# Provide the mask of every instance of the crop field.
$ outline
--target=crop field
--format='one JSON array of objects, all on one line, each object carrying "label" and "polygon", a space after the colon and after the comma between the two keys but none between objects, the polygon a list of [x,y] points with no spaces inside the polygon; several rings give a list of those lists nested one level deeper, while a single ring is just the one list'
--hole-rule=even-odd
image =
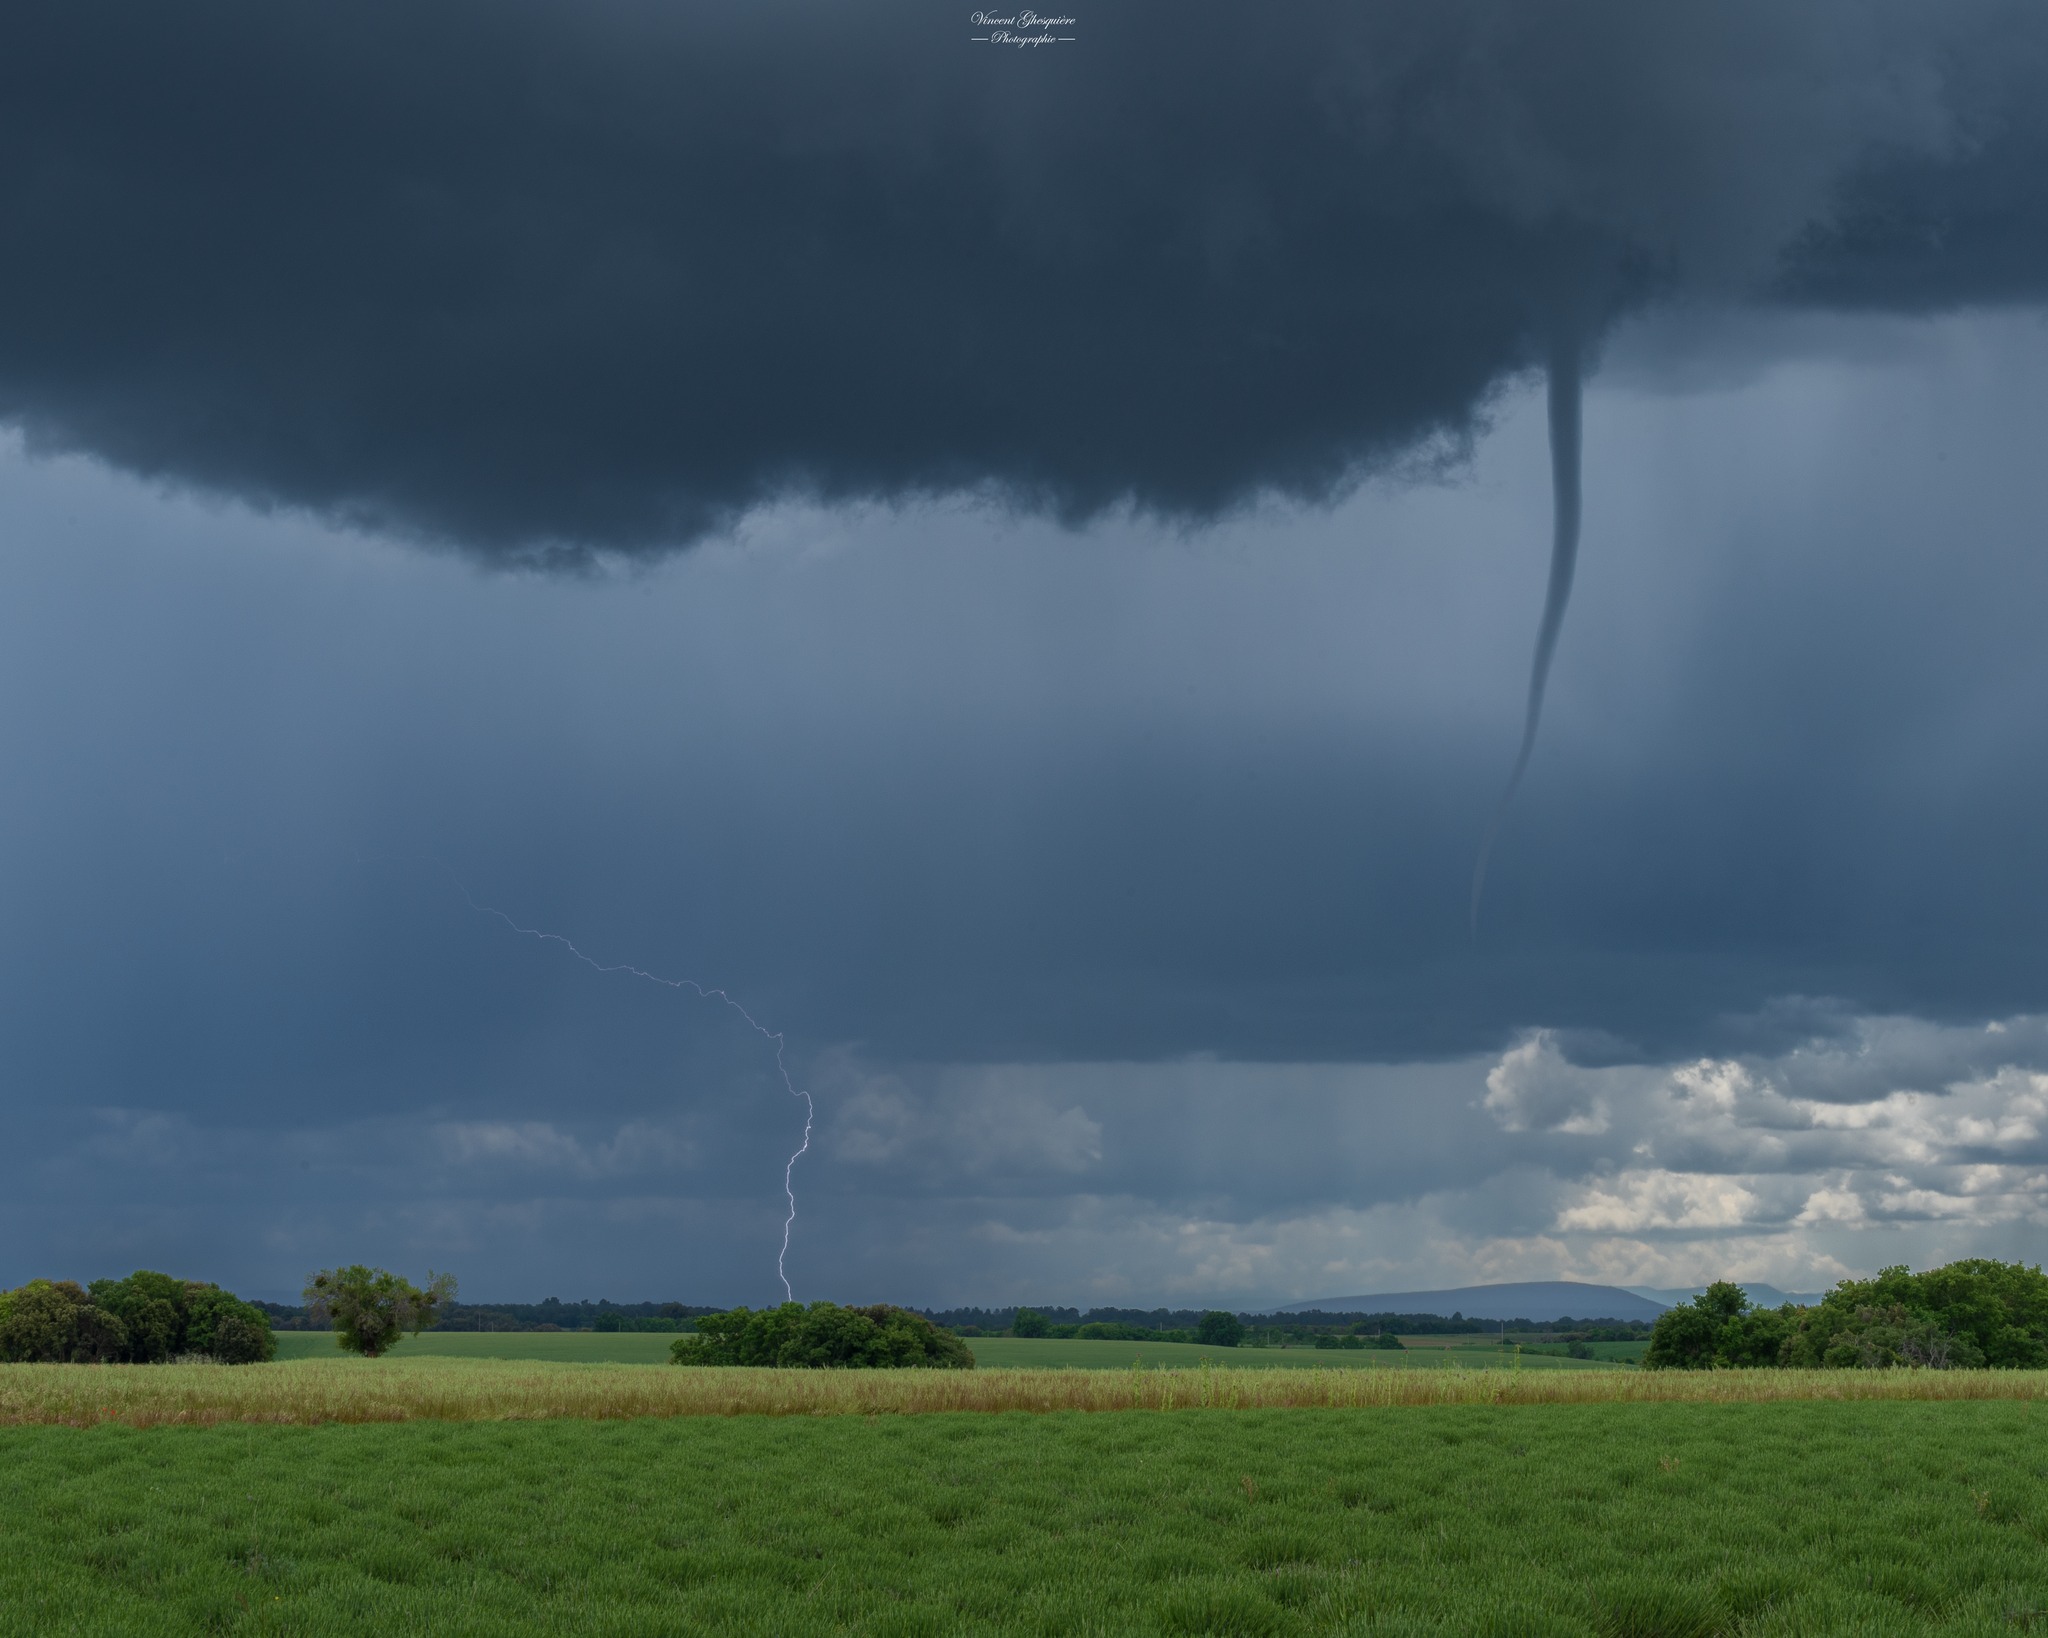
[{"label": "crop field", "polygon": [[[1236,1369],[1293,1368],[1336,1369],[1383,1368],[1516,1368],[1515,1354],[1489,1342],[1474,1345],[1471,1339],[1431,1339],[1420,1339],[1414,1352],[1255,1348],[1222,1349],[1186,1343],[1144,1343],[1002,1337],[968,1339],[980,1368],[1128,1370],[1136,1363],[1148,1368],[1199,1368],[1206,1359],[1212,1366]],[[428,1332],[401,1342],[392,1358],[508,1359],[561,1362],[666,1363],[674,1335],[657,1333],[498,1333]],[[334,1359],[338,1352],[330,1332],[279,1332],[279,1360]],[[1582,1361],[1525,1351],[1519,1363],[1525,1369],[1588,1369],[1613,1361]]]},{"label": "crop field", "polygon": [[179,1364],[146,1366],[0,1365],[0,1427],[35,1425],[207,1426],[236,1422],[287,1424],[749,1416],[913,1415],[946,1412],[1205,1412],[1259,1409],[1323,1410],[1478,1405],[1885,1400],[2024,1400],[2048,1396],[2048,1371],[1707,1371],[1379,1369],[874,1370],[816,1371],[424,1357],[367,1360],[339,1357],[264,1365]]},{"label": "crop field", "polygon": [[[16,1427],[0,1430],[0,1633],[1133,1634],[1583,1635],[1656,1638],[1999,1634],[2048,1629],[2048,1446],[2026,1400],[1466,1405],[1380,1411],[779,1417],[216,1428]],[[1550,1383],[1642,1383],[1620,1372],[1546,1377]]]},{"label": "crop field", "polygon": [[[1638,1363],[1648,1350],[1649,1344],[1647,1339],[1634,1341],[1616,1342],[1592,1342],[1583,1345],[1594,1360],[1616,1363]],[[1565,1344],[1550,1344],[1545,1346],[1562,1349]]]}]

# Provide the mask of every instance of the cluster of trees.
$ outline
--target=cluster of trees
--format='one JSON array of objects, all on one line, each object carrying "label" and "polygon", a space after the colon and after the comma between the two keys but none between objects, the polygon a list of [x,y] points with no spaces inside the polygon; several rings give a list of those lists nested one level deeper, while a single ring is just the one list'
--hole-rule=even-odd
[{"label": "cluster of trees", "polygon": [[698,1317],[696,1334],[679,1338],[670,1351],[677,1364],[771,1366],[790,1368],[890,1368],[913,1367],[973,1369],[976,1361],[965,1343],[918,1313],[888,1304],[851,1308],[820,1300],[806,1305],[790,1302],[757,1312],[744,1307]]},{"label": "cluster of trees", "polygon": [[265,1313],[213,1284],[182,1280],[151,1271],[138,1271],[125,1278],[96,1280],[84,1288],[72,1281],[35,1280],[0,1295],[0,1360],[11,1362],[72,1363],[156,1363],[195,1357],[228,1364],[254,1363],[274,1358],[276,1344]]},{"label": "cluster of trees", "polygon": [[1313,1346],[1320,1349],[1349,1349],[1404,1350],[1404,1345],[1396,1335],[1390,1332],[1381,1332],[1370,1335],[1357,1331],[1345,1334],[1321,1333],[1314,1338]]},{"label": "cluster of trees", "polygon": [[1753,1305],[1739,1286],[1719,1281],[1691,1302],[1670,1309],[1655,1322],[1644,1368],[1728,1368],[1778,1366],[1821,1368],[2034,1368],[2048,1365],[2048,1277],[2039,1268],[1972,1258],[1918,1274],[1902,1266],[1887,1268],[1872,1280],[1840,1282],[1817,1306],[1768,1309]]}]

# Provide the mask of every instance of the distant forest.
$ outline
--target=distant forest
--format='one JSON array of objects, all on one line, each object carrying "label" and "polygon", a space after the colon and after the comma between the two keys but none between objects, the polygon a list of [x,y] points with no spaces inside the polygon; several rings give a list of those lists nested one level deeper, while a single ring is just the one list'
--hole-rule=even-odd
[{"label": "distant forest", "polygon": [[[433,1330],[446,1332],[599,1331],[693,1332],[696,1317],[726,1311],[713,1306],[666,1302],[563,1301],[551,1297],[540,1303],[451,1304]],[[1012,1305],[992,1308],[913,1309],[943,1328],[966,1335],[1009,1333],[1020,1306],[1029,1307],[1059,1328],[1106,1324],[1158,1332],[1194,1331],[1208,1311],[1098,1307],[1086,1310],[1060,1305]],[[1422,1314],[1311,1311],[1295,1313],[1239,1313],[1250,1336],[1311,1338],[1324,1332],[1499,1335],[1503,1322]],[[1648,1323],[1570,1318],[1552,1321],[1509,1320],[1504,1327],[1508,1333],[1573,1329],[1593,1340],[1629,1340],[1650,1335]],[[310,1321],[303,1306],[258,1302],[276,1330],[327,1329],[325,1323]]]}]

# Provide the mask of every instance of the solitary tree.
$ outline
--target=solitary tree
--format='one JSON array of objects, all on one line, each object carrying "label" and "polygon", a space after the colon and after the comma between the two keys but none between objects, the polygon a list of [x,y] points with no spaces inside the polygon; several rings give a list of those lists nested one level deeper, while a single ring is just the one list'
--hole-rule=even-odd
[{"label": "solitary tree", "polygon": [[1245,1326],[1236,1316],[1225,1311],[1210,1311],[1205,1313],[1196,1330],[1196,1342],[1213,1346],[1234,1347],[1239,1345],[1245,1333]]},{"label": "solitary tree", "polygon": [[338,1347],[374,1358],[386,1351],[408,1330],[414,1335],[435,1322],[441,1309],[455,1297],[456,1281],[452,1274],[430,1272],[427,1287],[421,1291],[399,1276],[359,1264],[313,1274],[303,1293],[313,1320],[327,1319],[332,1323]]}]

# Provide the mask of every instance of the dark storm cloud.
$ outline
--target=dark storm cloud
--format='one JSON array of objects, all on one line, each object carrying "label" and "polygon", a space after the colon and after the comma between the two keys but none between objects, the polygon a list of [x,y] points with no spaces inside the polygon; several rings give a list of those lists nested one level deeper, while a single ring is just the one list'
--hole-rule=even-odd
[{"label": "dark storm cloud", "polygon": [[2037,17],[2008,13],[1984,40],[1992,50],[1948,49],[1937,60],[1946,80],[1953,124],[1950,141],[1915,152],[1881,151],[1865,157],[1845,178],[1828,215],[1803,231],[1777,282],[1777,295],[1796,303],[1841,308],[1928,312],[1965,304],[2038,302],[2048,286],[2048,203],[2037,183],[2048,164],[2048,131],[2035,90],[2048,72],[2048,35]]},{"label": "dark storm cloud", "polygon": [[[0,407],[39,447],[83,450],[140,473],[519,557],[681,543],[789,490],[831,499],[970,489],[1073,520],[1121,503],[1200,519],[1265,490],[1325,498],[1377,461],[1458,444],[1503,378],[1527,367],[1561,323],[1589,333],[1652,289],[1752,289],[1780,276],[1785,246],[1812,251],[1799,298],[1927,301],[2040,287],[2033,128],[2014,128],[2014,87],[2048,27],[2031,7],[1740,3],[1685,11],[1620,4],[1296,6],[1254,17],[1223,3],[1107,5],[1078,20],[1076,44],[1019,55],[969,43],[966,11],[901,0],[873,4],[377,3],[327,8],[89,3],[13,9],[0,31]],[[1929,204],[1966,196],[1966,223]]]},{"label": "dark storm cloud", "polygon": [[[1586,561],[1545,729],[1474,945],[1462,918],[1472,836],[1511,751],[1543,565],[1526,525],[1547,484],[1541,393],[1505,399],[1467,483],[1369,486],[1336,514],[1275,508],[1191,538],[1113,522],[1079,536],[966,508],[768,513],[724,543],[638,576],[506,577],[281,520],[162,498],[83,463],[0,456],[0,856],[0,1133],[22,1164],[0,1217],[8,1280],[159,1264],[285,1294],[338,1247],[398,1267],[455,1266],[475,1295],[775,1297],[784,1163],[801,1129],[760,1045],[713,1005],[600,975],[470,912],[447,874],[604,959],[724,985],[791,1041],[820,1105],[791,1268],[799,1294],[974,1300],[1266,1299],[1559,1273],[1675,1285],[1733,1270],[1801,1290],[1896,1257],[2029,1253],[2041,1092],[2044,961],[2042,552],[2048,333],[2027,313],[1855,322],[1864,340],[1726,388],[1657,397],[1626,386],[1627,336],[1588,387]],[[1689,1091],[1709,1055],[1732,1104]]]}]

